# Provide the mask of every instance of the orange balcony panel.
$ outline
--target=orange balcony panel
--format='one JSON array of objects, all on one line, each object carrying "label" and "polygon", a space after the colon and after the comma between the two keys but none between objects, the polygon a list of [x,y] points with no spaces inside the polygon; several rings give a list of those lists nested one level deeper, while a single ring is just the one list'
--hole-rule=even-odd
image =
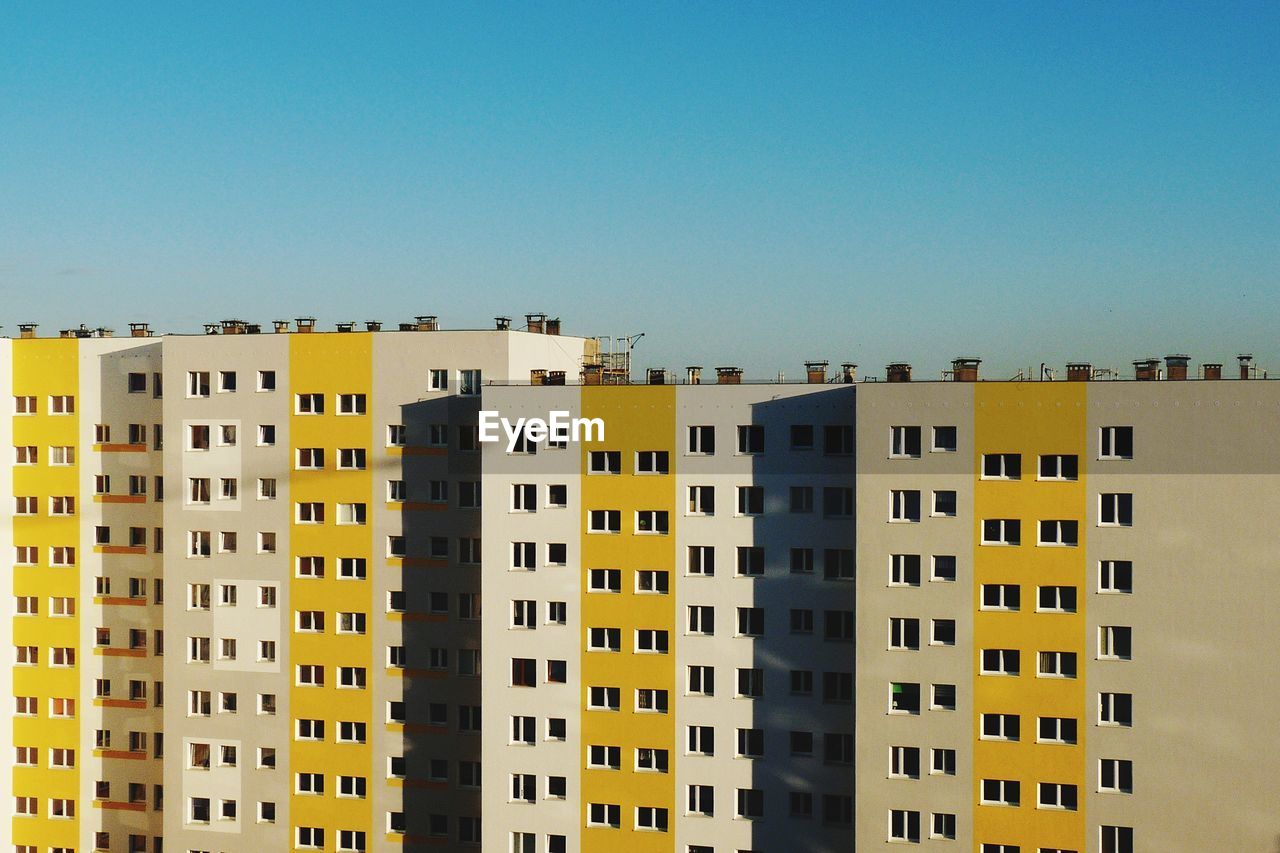
[{"label": "orange balcony panel", "polygon": [[144,504],[147,499],[145,495],[102,494],[92,496],[95,503]]}]

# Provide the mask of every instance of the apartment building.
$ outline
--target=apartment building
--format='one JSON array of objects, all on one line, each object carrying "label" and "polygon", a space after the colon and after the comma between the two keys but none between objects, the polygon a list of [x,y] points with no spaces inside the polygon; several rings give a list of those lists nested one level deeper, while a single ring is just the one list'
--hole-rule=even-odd
[{"label": "apartment building", "polygon": [[718,384],[659,384],[573,387],[485,387],[483,406],[513,420],[559,413],[602,423],[605,436],[581,443],[550,438],[484,445],[484,596],[488,609],[481,630],[487,665],[482,679],[484,764],[483,822],[487,848],[529,853],[573,851],[844,851],[853,842],[853,385],[741,385],[739,370],[723,369]]},{"label": "apartment building", "polygon": [[164,744],[161,720],[163,635],[160,604],[163,598],[161,513],[160,402],[151,391],[160,369],[160,343],[139,326],[139,336],[115,339],[82,327],[53,338],[35,338],[35,326],[23,326],[20,339],[0,341],[0,398],[10,402],[3,428],[14,455],[3,476],[10,503],[2,548],[12,556],[12,595],[4,597],[2,619],[12,658],[5,671],[12,716],[0,739],[0,750],[13,761],[5,773],[0,811],[17,851],[159,850],[163,801],[161,774]]},{"label": "apartment building", "polygon": [[175,648],[166,659],[166,727],[173,741],[164,774],[174,804],[165,812],[165,842],[177,850],[309,849],[359,851],[434,845],[449,848],[480,844],[480,458],[475,426],[481,388],[490,381],[529,380],[532,372],[579,375],[592,341],[538,331],[439,331],[431,318],[402,331],[315,333],[307,320],[292,334],[178,337],[165,340],[165,420],[174,434],[164,457],[173,491],[165,506],[168,533],[166,626]]},{"label": "apartment building", "polygon": [[[894,844],[995,853],[1131,853],[1136,850],[1271,850],[1276,840],[1273,732],[1280,717],[1266,680],[1252,661],[1276,643],[1274,567],[1280,532],[1264,521],[1280,510],[1280,395],[1274,382],[1221,380],[1221,365],[1205,365],[1201,381],[1187,381],[1187,357],[1172,356],[1163,371],[1156,359],[1134,363],[1138,381],[1096,381],[1089,365],[1071,365],[1066,382],[977,382],[977,360],[958,360],[947,382],[911,382],[908,365],[890,365],[889,381],[858,386],[857,843],[860,850]],[[1242,359],[1242,380],[1253,375]]]}]

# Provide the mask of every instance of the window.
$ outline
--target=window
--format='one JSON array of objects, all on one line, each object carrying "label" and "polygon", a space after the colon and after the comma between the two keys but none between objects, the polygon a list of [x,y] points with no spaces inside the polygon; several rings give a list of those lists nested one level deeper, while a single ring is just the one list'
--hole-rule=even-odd
[{"label": "window", "polygon": [[366,522],[366,504],[362,503],[337,503],[337,524],[344,525],[364,525]]},{"label": "window", "polygon": [[895,650],[919,650],[919,620],[914,618],[891,617],[889,621],[889,648]]},{"label": "window", "polygon": [[714,575],[715,567],[715,552],[713,546],[688,546],[687,553],[687,575],[710,577]]},{"label": "window", "polygon": [[853,489],[844,487],[823,487],[823,513],[825,518],[843,518],[852,516],[854,508]]},{"label": "window", "polygon": [[1133,459],[1133,426],[1110,426],[1100,428],[1099,458],[1104,460],[1127,459]]},{"label": "window", "polygon": [[761,515],[764,511],[764,489],[759,486],[738,486],[737,491],[737,515]]},{"label": "window", "polygon": [[1128,727],[1132,726],[1132,694],[1124,693],[1099,693],[1099,726]]},{"label": "window", "polygon": [[401,447],[405,445],[406,437],[405,429],[404,425],[395,424],[397,425],[388,425],[387,430],[387,438],[386,443],[388,447]]},{"label": "window", "polygon": [[15,446],[15,464],[20,465],[35,465],[38,461],[38,452],[36,446]]},{"label": "window", "polygon": [[322,524],[324,521],[324,504],[321,502],[300,502],[296,504],[296,519],[298,524]]},{"label": "window", "polygon": [[1128,493],[1102,493],[1100,497],[1100,503],[1099,526],[1105,526],[1128,527],[1133,525],[1133,495]]},{"label": "window", "polygon": [[615,687],[589,686],[588,707],[594,710],[600,710],[617,711],[620,706],[620,688]]},{"label": "window", "polygon": [[636,748],[636,770],[663,773],[668,772],[668,753],[666,749]]},{"label": "window", "polygon": [[1130,827],[1104,825],[1100,826],[1101,847],[1101,853],[1134,853],[1134,830]]},{"label": "window", "polygon": [[736,572],[738,576],[758,576],[764,574],[764,548],[759,546],[737,546],[736,551]]},{"label": "window", "polygon": [[299,556],[297,562],[297,576],[301,578],[323,578],[325,573],[324,570],[324,557],[320,556]]},{"label": "window", "polygon": [[588,474],[610,474],[615,475],[621,473],[621,451],[590,451],[588,459]]},{"label": "window", "polygon": [[1099,791],[1113,793],[1132,793],[1133,783],[1133,764],[1131,760],[1108,758],[1101,758],[1099,762]]},{"label": "window", "polygon": [[206,398],[210,396],[210,373],[206,371],[191,371],[187,373],[187,396],[191,398]]},{"label": "window", "polygon": [[669,474],[669,456],[667,451],[637,451],[635,468],[636,474]]},{"label": "window", "polygon": [[257,372],[257,390],[261,392],[267,392],[276,390],[276,372],[273,370],[261,370]]},{"label": "window", "polygon": [[366,632],[366,614],[362,612],[347,611],[337,613],[337,633],[344,634],[354,634],[361,635]]},{"label": "window", "polygon": [[589,533],[606,533],[615,534],[620,532],[620,510],[590,510],[589,515]]},{"label": "window", "polygon": [[952,555],[933,555],[931,563],[931,581],[940,582],[954,582],[956,578],[956,557]]},{"label": "window", "polygon": [[1040,455],[1039,479],[1054,481],[1074,481],[1078,479],[1078,456],[1073,455]]},{"label": "window", "polygon": [[590,569],[588,574],[589,584],[589,590],[593,592],[602,592],[617,593],[621,591],[621,571],[617,569]]},{"label": "window", "polygon": [[920,685],[916,683],[900,683],[896,682],[891,684],[891,690],[890,713],[916,715],[920,714]]},{"label": "window", "polygon": [[1053,546],[1074,547],[1078,546],[1078,522],[1073,520],[1040,520],[1039,525],[1039,538],[1038,545],[1043,546]]},{"label": "window", "polygon": [[811,634],[814,629],[814,622],[813,611],[810,609],[790,609],[790,631],[794,634]]},{"label": "window", "polygon": [[955,517],[957,513],[957,492],[950,490],[938,490],[933,492],[933,502],[932,515],[936,517]]},{"label": "window", "polygon": [[983,713],[980,720],[981,732],[980,738],[985,740],[1018,741],[1020,737],[1020,718],[1017,714]]},{"label": "window", "polygon": [[687,693],[691,695],[710,696],[714,695],[714,668],[710,666],[690,665],[688,669],[688,686]]},{"label": "window", "polygon": [[982,523],[982,545],[1008,545],[1015,546],[1020,544],[1020,519],[985,519]]},{"label": "window", "polygon": [[710,726],[700,726],[692,725],[687,727],[687,754],[709,756],[714,755],[714,728]]},{"label": "window", "polygon": [[919,458],[921,454],[921,428],[917,426],[891,426],[890,431],[890,445],[889,458]]},{"label": "window", "polygon": [[985,675],[993,675],[1016,676],[1020,675],[1020,652],[1015,649],[982,649],[981,654],[981,673]]},{"label": "window", "polygon": [[920,752],[918,747],[890,746],[890,763],[889,774],[890,778],[903,778],[918,779],[920,774]]},{"label": "window", "polygon": [[366,395],[357,393],[338,394],[338,414],[343,415],[362,415],[366,413]]},{"label": "window", "polygon": [[1077,786],[1069,784],[1042,782],[1038,784],[1037,808],[1054,809],[1072,811],[1077,810]]},{"label": "window", "polygon": [[341,470],[365,470],[366,466],[366,450],[363,448],[341,448],[338,452],[338,468]]},{"label": "window", "polygon": [[990,610],[1016,611],[1020,609],[1020,587],[1015,584],[983,584],[981,588],[981,601],[980,610]]},{"label": "window", "polygon": [[919,490],[890,490],[890,507],[889,520],[893,522],[919,522],[921,517],[921,496]]},{"label": "window", "polygon": [[1132,561],[1102,560],[1099,564],[1099,593],[1132,594]]},{"label": "window", "polygon": [[760,789],[736,789],[736,817],[747,819],[762,819],[764,815],[764,791]]},{"label": "window", "polygon": [[824,445],[823,450],[825,455],[851,455],[854,451],[854,436],[853,427],[849,425],[828,425],[823,428],[823,435]]},{"label": "window", "polygon": [[666,535],[668,531],[668,512],[660,510],[641,510],[636,512],[636,534]]},{"label": "window", "polygon": [[465,396],[476,396],[481,393],[482,381],[482,372],[478,369],[469,369],[459,371],[459,394]]},{"label": "window", "polygon": [[616,804],[589,803],[588,812],[588,826],[619,828],[620,824],[620,806]]},{"label": "window", "polygon": [[324,395],[315,393],[301,393],[295,395],[295,413],[301,415],[319,415],[324,413]]},{"label": "window", "polygon": [[932,619],[931,624],[931,632],[930,643],[933,645],[954,646],[956,641],[956,624],[954,619]]},{"label": "window", "polygon": [[790,512],[795,513],[809,513],[813,511],[813,488],[806,486],[791,486],[789,490],[790,500]]},{"label": "window", "polygon": [[296,828],[296,846],[301,848],[316,849],[324,848],[324,828],[300,826]]},{"label": "window", "polygon": [[955,840],[956,836],[956,815],[949,813],[932,813],[931,817],[930,838],[937,839]]},{"label": "window", "polygon": [[50,446],[49,451],[49,465],[54,466],[60,466],[73,465],[75,462],[75,446]]},{"label": "window", "polygon": [[636,572],[636,593],[641,594],[655,594],[664,595],[669,593],[669,573],[661,570],[643,569]]},{"label": "window", "polygon": [[296,681],[299,686],[311,686],[318,687],[324,685],[324,667],[317,665],[297,665],[297,677]]},{"label": "window", "polygon": [[920,811],[892,809],[889,814],[889,841],[894,842],[919,843],[920,838]]},{"label": "window", "polygon": [[590,627],[588,631],[588,651],[599,651],[616,652],[620,651],[621,629],[617,628],[597,627]]},{"label": "window", "polygon": [[689,785],[687,789],[687,813],[691,815],[697,815],[710,817],[714,815],[714,788],[709,785]]},{"label": "window", "polygon": [[807,424],[798,424],[790,426],[790,446],[792,450],[811,450],[814,446],[815,431],[813,425]]},{"label": "window", "polygon": [[764,671],[760,668],[738,668],[736,672],[737,679],[737,686],[736,695],[740,697],[753,698],[762,698],[764,693]]},{"label": "window", "polygon": [[636,808],[636,830],[666,832],[668,825],[668,812],[667,808],[640,806]]},{"label": "window", "polygon": [[985,805],[997,805],[1016,806],[1020,805],[1020,782],[1012,780],[982,779],[981,784],[981,803]]},{"label": "window", "polygon": [[1021,454],[995,454],[983,454],[983,479],[1010,480],[1019,480],[1021,476]]},{"label": "window", "polygon": [[1076,654],[1072,652],[1044,651],[1038,653],[1038,677],[1064,678],[1076,678]]},{"label": "window", "polygon": [[893,554],[891,558],[889,586],[920,586],[920,571],[921,559],[919,555],[911,554]]},{"label": "window", "polygon": [[715,509],[715,490],[713,486],[688,486],[688,505],[687,514],[692,515],[714,515]]},{"label": "window", "polygon": [[664,630],[650,629],[637,629],[635,633],[635,648],[637,653],[668,654],[668,632]]},{"label": "window", "polygon": [[1077,743],[1077,721],[1072,718],[1048,717],[1039,717],[1037,725],[1037,740],[1042,743],[1073,744]]},{"label": "window", "polygon": [[713,455],[715,451],[715,426],[697,425],[688,427],[688,455]]},{"label": "window", "polygon": [[1132,628],[1125,626],[1099,626],[1098,655],[1099,659],[1112,660],[1130,660],[1132,652]]},{"label": "window", "polygon": [[1042,586],[1038,588],[1037,605],[1037,610],[1041,612],[1074,613],[1076,609],[1077,596],[1075,587],[1067,586]]},{"label": "window", "polygon": [[764,440],[764,427],[760,425],[740,425],[737,429],[737,453],[742,454],[763,454],[765,449]]}]

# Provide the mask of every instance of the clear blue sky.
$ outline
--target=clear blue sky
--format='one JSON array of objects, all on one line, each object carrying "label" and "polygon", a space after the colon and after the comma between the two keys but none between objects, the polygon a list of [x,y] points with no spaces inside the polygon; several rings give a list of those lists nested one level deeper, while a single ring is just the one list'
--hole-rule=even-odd
[{"label": "clear blue sky", "polygon": [[878,374],[887,360],[906,359],[931,376],[956,354],[982,355],[994,374],[1079,358],[1110,365],[1178,351],[1217,361],[1249,348],[1280,373],[1280,3],[819,3],[117,4],[10,3],[0,22],[0,324],[37,320],[43,329],[149,320],[162,330],[191,331],[213,319],[318,316],[323,323],[438,313],[447,327],[486,326],[493,315],[542,310],[564,317],[566,333],[648,333],[636,351],[638,366],[743,364],[752,376],[799,375],[803,358],[851,359]]}]

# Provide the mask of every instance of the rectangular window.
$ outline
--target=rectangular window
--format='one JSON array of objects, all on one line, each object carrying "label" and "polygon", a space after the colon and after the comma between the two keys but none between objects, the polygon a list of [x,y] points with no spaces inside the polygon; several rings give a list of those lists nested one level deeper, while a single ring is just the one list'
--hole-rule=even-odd
[{"label": "rectangular window", "polygon": [[1099,564],[1099,593],[1132,594],[1132,561],[1102,560]]},{"label": "rectangular window", "polygon": [[854,451],[854,431],[852,425],[829,425],[823,427],[824,455],[851,455]]},{"label": "rectangular window", "polygon": [[919,522],[921,517],[921,494],[919,490],[890,490],[890,504],[889,521],[894,522]]},{"label": "rectangular window", "polygon": [[1017,714],[983,713],[980,720],[981,732],[980,737],[985,740],[1016,741],[1020,740],[1020,718]]},{"label": "rectangular window", "polygon": [[933,505],[931,514],[935,517],[955,517],[957,513],[957,492],[950,490],[937,490],[933,492]]},{"label": "rectangular window", "polygon": [[736,551],[736,575],[741,576],[759,576],[764,574],[764,548],[760,546],[737,546]]},{"label": "rectangular window", "polygon": [[589,519],[588,529],[589,533],[602,533],[615,534],[620,532],[620,510],[589,510]]},{"label": "rectangular window", "polygon": [[981,674],[988,675],[1018,676],[1020,672],[1020,652],[1015,649],[982,649],[981,654]]},{"label": "rectangular window", "polygon": [[982,779],[981,784],[981,802],[986,805],[1020,806],[1020,782],[1012,780]]},{"label": "rectangular window", "polygon": [[304,415],[320,415],[324,413],[324,395],[315,393],[300,393],[295,395],[295,414]]},{"label": "rectangular window", "polygon": [[644,535],[667,535],[669,530],[668,521],[668,512],[661,510],[641,510],[636,512],[636,533]]},{"label": "rectangular window", "polygon": [[983,479],[1006,480],[1019,480],[1021,476],[1021,454],[1013,454],[995,453],[983,455]]},{"label": "rectangular window", "polygon": [[1109,426],[1100,428],[1099,458],[1106,460],[1133,459],[1133,426]]},{"label": "rectangular window", "polygon": [[1037,807],[1043,809],[1052,809],[1072,811],[1077,810],[1077,786],[1069,784],[1058,783],[1038,782]]},{"label": "rectangular window", "polygon": [[210,396],[210,373],[207,371],[189,371],[187,374],[187,396],[190,398],[206,398]]},{"label": "rectangular window", "polygon": [[982,545],[1006,545],[1015,546],[1020,544],[1020,519],[985,519],[982,523]]},{"label": "rectangular window", "polygon": [[687,575],[709,577],[714,576],[715,570],[715,551],[713,546],[688,546],[687,553]]},{"label": "rectangular window", "polygon": [[740,425],[737,429],[737,454],[761,454],[765,452],[765,444],[764,427],[760,425]]},{"label": "rectangular window", "polygon": [[1073,744],[1077,743],[1077,721],[1072,718],[1050,717],[1039,717],[1037,725],[1037,740],[1042,743]]},{"label": "rectangular window", "polygon": [[1099,522],[1100,526],[1128,527],[1133,525],[1133,495],[1129,493],[1102,493],[1100,497],[1100,507]]},{"label": "rectangular window", "polygon": [[276,390],[276,372],[273,370],[259,370],[257,373],[257,390],[261,392],[268,392]]},{"label": "rectangular window", "polygon": [[890,431],[890,443],[889,458],[900,459],[918,459],[921,455],[921,426],[891,426]]},{"label": "rectangular window", "polygon": [[636,453],[635,468],[636,474],[669,474],[669,456],[667,451],[639,451]]},{"label": "rectangular window", "polygon": [[1077,657],[1075,652],[1043,651],[1038,653],[1038,677],[1075,679],[1077,672]]},{"label": "rectangular window", "polygon": [[688,455],[713,455],[715,451],[715,426],[696,425],[688,427]]},{"label": "rectangular window", "polygon": [[759,486],[738,486],[737,491],[737,515],[761,515],[764,511],[764,489]]},{"label": "rectangular window", "polygon": [[1074,481],[1078,479],[1078,456],[1073,455],[1040,455],[1039,479],[1051,481]]},{"label": "rectangular window", "polygon": [[1133,719],[1132,710],[1132,694],[1124,693],[1105,693],[1099,693],[1099,726],[1131,727]]},{"label": "rectangular window", "polygon": [[1099,762],[1099,792],[1132,794],[1133,784],[1133,764],[1131,760],[1108,758],[1101,758]]},{"label": "rectangular window", "polygon": [[1100,626],[1098,630],[1098,658],[1105,660],[1130,660],[1132,655],[1132,628],[1125,626]]},{"label": "rectangular window", "polygon": [[1040,520],[1039,525],[1039,536],[1038,545],[1043,546],[1051,546],[1074,547],[1078,546],[1078,522],[1074,520]]},{"label": "rectangular window", "polygon": [[465,396],[477,396],[481,393],[482,383],[482,372],[478,369],[469,369],[459,371],[459,394]]},{"label": "rectangular window", "polygon": [[1071,586],[1040,586],[1038,590],[1037,603],[1037,610],[1041,612],[1070,613],[1076,612],[1077,603],[1076,588]]},{"label": "rectangular window", "polygon": [[692,515],[714,515],[715,509],[715,490],[713,486],[688,486],[688,505],[687,514]]},{"label": "rectangular window", "polygon": [[365,394],[357,393],[338,394],[338,414],[343,415],[364,415],[366,411],[367,400]]},{"label": "rectangular window", "polygon": [[919,587],[921,580],[921,556],[914,554],[892,554],[890,562],[890,573],[889,586],[910,586]]},{"label": "rectangular window", "polygon": [[790,427],[790,446],[792,450],[811,450],[814,446],[815,431],[813,425],[807,424],[795,424]]}]

